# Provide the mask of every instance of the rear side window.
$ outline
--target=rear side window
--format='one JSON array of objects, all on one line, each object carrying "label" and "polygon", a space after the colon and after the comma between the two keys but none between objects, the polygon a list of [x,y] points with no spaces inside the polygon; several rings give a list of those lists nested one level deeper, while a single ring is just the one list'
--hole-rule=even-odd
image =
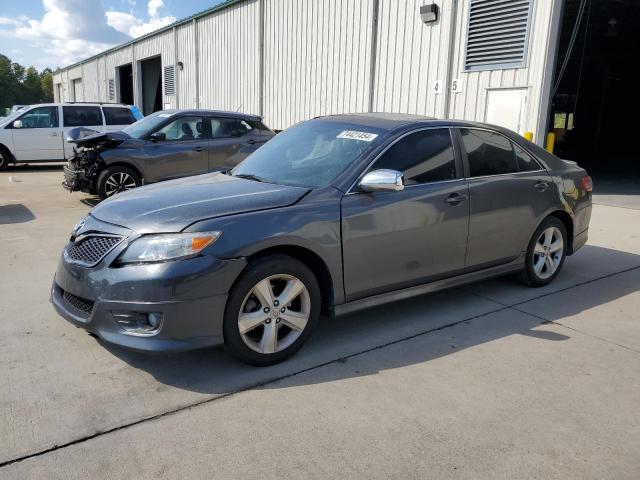
[{"label": "rear side window", "polygon": [[516,157],[518,167],[519,171],[523,172],[528,171],[533,171],[540,170],[541,167],[536,160],[519,146],[516,144],[513,145]]},{"label": "rear side window", "polygon": [[405,185],[456,179],[455,157],[448,129],[431,129],[413,133],[403,138],[391,146],[374,165],[373,169],[390,169],[403,172]]},{"label": "rear side window", "polygon": [[132,112],[129,108],[107,107],[103,107],[106,125],[130,125],[136,121]]},{"label": "rear side window", "polygon": [[224,118],[218,117],[216,118],[210,118],[212,137],[213,138],[238,137],[246,134],[254,128],[246,121],[240,119]]},{"label": "rear side window", "polygon": [[90,126],[98,126],[102,125],[102,116],[100,107],[96,106],[63,106],[63,112],[64,126],[67,127]]},{"label": "rear side window", "polygon": [[58,107],[39,107],[31,110],[19,118],[22,123],[22,128],[57,128],[59,124],[58,121]]},{"label": "rear side window", "polygon": [[460,129],[463,144],[467,154],[471,177],[514,173],[518,171],[514,152],[510,141],[505,137],[499,134],[483,130],[469,129]]}]

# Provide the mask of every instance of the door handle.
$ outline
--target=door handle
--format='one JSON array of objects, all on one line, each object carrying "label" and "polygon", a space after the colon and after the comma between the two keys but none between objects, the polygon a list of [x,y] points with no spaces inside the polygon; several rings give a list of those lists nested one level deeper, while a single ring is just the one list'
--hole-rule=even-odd
[{"label": "door handle", "polygon": [[256,141],[258,140],[253,139],[249,140],[246,143],[250,145],[253,145],[260,142]]},{"label": "door handle", "polygon": [[193,151],[200,152],[204,150],[204,147],[198,146],[199,147],[195,147],[194,146]]},{"label": "door handle", "polygon": [[450,205],[455,206],[459,204],[467,199],[467,195],[465,195],[457,193],[453,193],[450,195],[444,201]]},{"label": "door handle", "polygon": [[549,182],[545,181],[537,181],[534,186],[538,191],[542,192],[546,190],[549,186]]},{"label": "door handle", "polygon": [[49,135],[54,137],[58,135],[57,132],[50,132]]}]

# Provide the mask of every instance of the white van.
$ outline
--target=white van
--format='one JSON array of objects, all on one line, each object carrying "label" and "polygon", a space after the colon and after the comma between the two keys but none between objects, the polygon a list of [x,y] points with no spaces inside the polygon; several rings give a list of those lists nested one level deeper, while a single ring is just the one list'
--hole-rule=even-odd
[{"label": "white van", "polygon": [[80,103],[56,103],[31,105],[0,120],[0,171],[11,163],[22,162],[62,162],[73,153],[72,146],[65,141],[68,130],[79,127],[85,127],[100,132],[120,130],[130,124],[142,118],[142,116],[136,107],[122,104]]}]

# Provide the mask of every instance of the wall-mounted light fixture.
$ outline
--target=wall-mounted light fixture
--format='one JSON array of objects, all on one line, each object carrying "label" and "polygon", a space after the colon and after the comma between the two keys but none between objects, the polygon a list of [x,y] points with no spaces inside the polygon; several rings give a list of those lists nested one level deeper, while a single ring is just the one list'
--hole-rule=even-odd
[{"label": "wall-mounted light fixture", "polygon": [[435,4],[428,4],[420,7],[420,15],[423,23],[427,24],[437,22],[438,18],[439,7]]},{"label": "wall-mounted light fixture", "polygon": [[181,71],[184,69],[184,65],[183,62],[179,61],[180,62],[177,62],[178,69]]}]

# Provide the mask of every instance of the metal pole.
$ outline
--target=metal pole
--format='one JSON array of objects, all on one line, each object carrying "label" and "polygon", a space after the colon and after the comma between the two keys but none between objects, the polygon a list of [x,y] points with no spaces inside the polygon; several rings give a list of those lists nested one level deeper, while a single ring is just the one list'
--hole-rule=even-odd
[{"label": "metal pole", "polygon": [[374,108],[375,86],[375,73],[377,58],[378,32],[379,0],[373,0],[372,10],[371,31],[371,54],[369,88],[368,111],[372,112]]}]

